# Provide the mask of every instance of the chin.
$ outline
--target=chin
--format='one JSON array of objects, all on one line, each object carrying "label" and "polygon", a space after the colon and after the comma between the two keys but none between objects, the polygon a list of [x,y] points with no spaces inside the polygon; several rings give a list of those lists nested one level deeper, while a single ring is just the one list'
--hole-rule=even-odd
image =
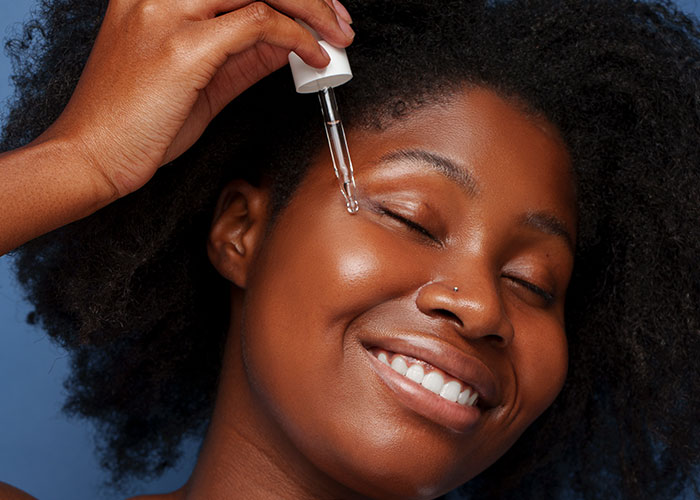
[{"label": "chin", "polygon": [[302,450],[315,466],[331,478],[356,493],[358,498],[415,500],[436,498],[466,483],[497,460],[502,453],[491,450],[465,453],[462,441],[456,442],[454,433],[431,424],[413,425],[398,425],[390,419],[379,418],[372,420],[360,419],[356,429],[335,429],[341,436],[327,435],[310,444],[314,448]]}]

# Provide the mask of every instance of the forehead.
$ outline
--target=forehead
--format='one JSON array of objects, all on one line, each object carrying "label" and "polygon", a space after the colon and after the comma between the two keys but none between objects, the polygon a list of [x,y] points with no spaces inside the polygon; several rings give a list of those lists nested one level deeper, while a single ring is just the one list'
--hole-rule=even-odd
[{"label": "forehead", "polygon": [[442,150],[453,150],[463,156],[464,151],[459,151],[460,147],[469,148],[469,156],[476,157],[488,151],[492,154],[496,148],[503,156],[515,154],[524,162],[530,162],[535,155],[539,161],[546,157],[562,165],[571,166],[567,148],[557,128],[543,116],[530,110],[528,106],[516,97],[504,97],[492,90],[481,87],[465,87],[454,91],[444,98],[390,122],[384,122],[384,127],[380,130],[353,131],[363,143],[371,140],[384,141],[391,138],[429,142]]}]

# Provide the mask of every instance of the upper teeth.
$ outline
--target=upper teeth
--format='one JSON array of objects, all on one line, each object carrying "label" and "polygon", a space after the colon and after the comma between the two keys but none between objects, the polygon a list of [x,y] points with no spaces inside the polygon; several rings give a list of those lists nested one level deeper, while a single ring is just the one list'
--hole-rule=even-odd
[{"label": "upper teeth", "polygon": [[474,406],[478,399],[478,393],[458,380],[453,379],[445,381],[448,376],[438,369],[434,368],[426,374],[422,365],[399,354],[394,354],[390,362],[388,353],[384,351],[373,350],[377,358],[383,363],[389,366],[396,372],[423,386],[423,387],[448,400],[463,405]]}]

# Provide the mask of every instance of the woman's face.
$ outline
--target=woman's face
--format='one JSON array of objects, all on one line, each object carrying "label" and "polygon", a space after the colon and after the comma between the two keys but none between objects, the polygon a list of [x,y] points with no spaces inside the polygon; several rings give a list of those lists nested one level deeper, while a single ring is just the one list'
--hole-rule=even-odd
[{"label": "woman's face", "polygon": [[[374,497],[431,498],[464,483],[493,463],[552,402],[563,384],[568,364],[564,321],[564,298],[572,267],[576,219],[574,189],[568,154],[554,127],[519,110],[490,91],[475,89],[457,94],[449,103],[424,109],[380,131],[353,131],[349,136],[361,209],[357,215],[348,215],[327,153],[318,157],[273,231],[263,240],[246,283],[241,349],[248,389],[255,397],[258,414],[275,422],[294,448],[328,476],[363,494]],[[419,383],[421,370],[427,378]]]}]

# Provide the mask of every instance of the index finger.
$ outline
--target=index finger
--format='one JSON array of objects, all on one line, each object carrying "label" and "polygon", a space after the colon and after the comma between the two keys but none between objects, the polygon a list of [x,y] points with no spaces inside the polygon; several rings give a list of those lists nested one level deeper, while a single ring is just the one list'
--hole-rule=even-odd
[{"label": "index finger", "polygon": [[[336,9],[332,0],[305,0],[301,1],[287,0],[272,0],[270,4],[288,4],[301,12],[290,12],[295,18],[299,18],[312,28],[320,35],[322,39],[337,47],[346,47],[351,43],[354,37],[354,32],[348,23],[345,18],[348,16],[347,10],[340,4],[341,11]],[[301,6],[306,3],[315,5],[316,9],[308,9]]]},{"label": "index finger", "polygon": [[[292,18],[299,18],[313,29],[326,41],[332,45],[339,47],[346,47],[351,43],[354,37],[354,32],[345,19],[348,12],[344,10],[340,16],[333,6],[332,0],[268,0],[264,2],[279,12]],[[233,11],[254,2],[254,0],[220,0],[213,2],[209,0],[195,0],[196,8],[212,10],[212,6],[217,10],[216,14]]]}]

